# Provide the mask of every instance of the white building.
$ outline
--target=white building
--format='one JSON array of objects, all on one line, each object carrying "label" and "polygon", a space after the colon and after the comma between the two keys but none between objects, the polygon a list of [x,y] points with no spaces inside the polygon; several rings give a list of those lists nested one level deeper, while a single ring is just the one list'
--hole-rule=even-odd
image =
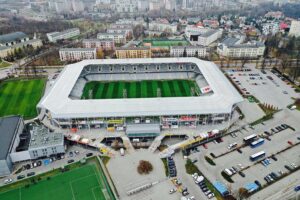
[{"label": "white building", "polygon": [[277,22],[271,22],[269,23],[264,23],[262,26],[262,31],[263,35],[270,35],[268,34],[274,35],[279,32],[279,23]]},{"label": "white building", "polygon": [[263,56],[265,50],[265,46],[263,43],[255,41],[254,42],[244,43],[242,44],[240,39],[236,38],[226,38],[226,39],[222,41],[223,42],[219,44],[217,48],[217,51],[221,56],[235,58],[255,58]]},{"label": "white building", "polygon": [[59,52],[60,60],[63,61],[79,61],[87,59],[96,59],[97,55],[96,52],[96,48],[62,48],[64,49],[60,49]]},{"label": "white building", "polygon": [[132,36],[133,32],[133,29],[129,27],[126,27],[127,25],[126,26],[122,25],[123,26],[117,25],[115,26],[117,27],[112,27],[107,29],[107,33],[116,34],[125,34],[127,38]]},{"label": "white building", "polygon": [[189,40],[193,46],[194,45],[208,46],[219,39],[222,35],[222,30],[216,29],[210,29],[210,30],[203,33],[193,34],[192,33],[189,39]]},{"label": "white building", "polygon": [[94,48],[104,50],[113,50],[115,49],[115,45],[113,40],[111,39],[102,40],[98,39],[84,39],[82,43],[84,48]]},{"label": "white building", "polygon": [[109,39],[114,41],[117,44],[125,44],[127,40],[126,41],[126,36],[125,32],[123,33],[98,33],[97,35],[97,39],[105,40]]},{"label": "white building", "polygon": [[76,36],[80,35],[80,31],[79,28],[71,28],[73,29],[68,29],[64,31],[60,32],[57,32],[47,33],[47,37],[50,42],[56,42],[57,40],[68,39],[69,39]]},{"label": "white building", "polygon": [[190,38],[191,35],[200,34],[202,34],[207,32],[212,29],[204,28],[203,26],[191,25],[187,25],[185,29],[185,36],[188,38]]},{"label": "white building", "polygon": [[170,49],[170,56],[175,57],[183,57],[184,53],[185,50],[186,52],[187,57],[204,57],[208,54],[207,53],[206,47],[200,46],[171,46]]},{"label": "white building", "polygon": [[292,21],[290,28],[289,35],[290,36],[300,37],[300,21],[294,21],[296,20]]},{"label": "white building", "polygon": [[115,0],[115,10],[120,13],[134,13],[138,11],[138,1],[136,0]]},{"label": "white building", "polygon": [[138,11],[141,12],[147,12],[149,9],[149,0],[138,0]]},{"label": "white building", "polygon": [[175,23],[171,24],[166,20],[160,19],[162,20],[159,20],[153,21],[149,23],[149,29],[150,31],[167,32],[173,33],[177,32],[177,24]]}]

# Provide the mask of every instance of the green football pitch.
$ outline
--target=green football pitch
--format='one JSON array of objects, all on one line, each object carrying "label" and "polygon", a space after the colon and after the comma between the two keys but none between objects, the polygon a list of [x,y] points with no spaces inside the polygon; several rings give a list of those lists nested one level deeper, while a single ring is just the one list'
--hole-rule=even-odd
[{"label": "green football pitch", "polygon": [[154,46],[158,47],[169,46],[178,46],[189,45],[189,42],[185,40],[147,40],[147,39],[142,42],[147,43],[151,43],[153,47]]},{"label": "green football pitch", "polygon": [[19,80],[5,81],[0,84],[0,116],[14,115],[18,114],[22,116],[27,119],[30,118],[34,118],[37,114],[36,106],[43,94],[45,83],[45,79],[36,79],[32,80]]},{"label": "green football pitch", "polygon": [[199,96],[200,90],[198,86],[195,81],[191,80],[146,80],[142,81],[123,81],[101,82],[95,81],[89,82],[85,85],[81,99],[109,99],[132,98],[144,98],[167,97],[182,97]]},{"label": "green football pitch", "polygon": [[22,187],[12,190],[0,193],[0,199],[3,200],[114,200],[115,198],[111,192],[108,185],[103,173],[98,170],[96,164],[89,164],[60,174],[52,177],[49,180],[45,179],[33,184],[26,188]]}]

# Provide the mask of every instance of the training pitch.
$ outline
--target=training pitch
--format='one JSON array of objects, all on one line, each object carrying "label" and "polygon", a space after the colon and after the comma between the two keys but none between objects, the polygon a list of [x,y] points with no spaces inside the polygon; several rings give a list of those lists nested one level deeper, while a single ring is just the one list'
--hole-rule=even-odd
[{"label": "training pitch", "polygon": [[52,177],[48,180],[42,180],[34,184],[32,182],[28,188],[22,187],[1,193],[0,194],[0,199],[7,200],[113,200],[115,199],[113,195],[110,190],[105,177],[103,173],[98,170],[96,164],[88,164],[86,165],[60,174]]},{"label": "training pitch", "polygon": [[173,46],[178,46],[189,45],[189,42],[185,40],[169,40],[165,39],[167,40],[145,40],[142,42],[147,43],[151,43],[152,46],[160,47],[164,47],[164,46],[168,47]]},{"label": "training pitch", "polygon": [[45,79],[36,79],[32,80],[19,80],[5,81],[0,84],[0,116],[17,115],[21,115],[25,118],[34,118],[37,114],[36,106],[43,94],[45,83]]},{"label": "training pitch", "polygon": [[101,82],[95,81],[87,83],[84,88],[83,92],[82,99],[109,99],[132,98],[144,98],[167,97],[183,97],[200,96],[200,90],[196,82],[192,80],[145,80],[143,81],[123,81]]}]

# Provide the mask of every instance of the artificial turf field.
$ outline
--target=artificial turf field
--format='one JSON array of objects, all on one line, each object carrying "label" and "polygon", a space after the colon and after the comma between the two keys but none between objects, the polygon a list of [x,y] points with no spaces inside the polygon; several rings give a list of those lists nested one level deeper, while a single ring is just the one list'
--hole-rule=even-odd
[{"label": "artificial turf field", "polygon": [[85,85],[82,96],[82,99],[109,99],[132,98],[144,98],[167,97],[182,97],[197,96],[200,94],[200,90],[198,86],[195,81],[191,80],[145,80],[143,81],[121,81],[103,82],[95,81],[89,82]]},{"label": "artificial turf field", "polygon": [[5,192],[0,193],[0,199],[3,200],[113,200],[115,199],[111,192],[104,189],[108,187],[107,183],[103,173],[98,170],[96,164],[89,164],[60,174],[52,177],[50,180],[42,180],[35,184],[31,184],[29,188],[22,187],[12,190]]},{"label": "artificial turf field", "polygon": [[43,94],[44,87],[46,81],[43,79],[35,79],[33,80],[19,80],[5,81],[0,84],[0,116],[14,115],[18,114],[22,116],[27,119],[30,118],[34,118],[37,114],[36,106]]},{"label": "artificial turf field", "polygon": [[167,46],[165,47],[174,46],[178,46],[189,45],[189,42],[185,40],[166,40],[168,39],[164,40],[148,40],[146,39],[142,42],[147,43],[151,43],[152,46],[160,47]]}]

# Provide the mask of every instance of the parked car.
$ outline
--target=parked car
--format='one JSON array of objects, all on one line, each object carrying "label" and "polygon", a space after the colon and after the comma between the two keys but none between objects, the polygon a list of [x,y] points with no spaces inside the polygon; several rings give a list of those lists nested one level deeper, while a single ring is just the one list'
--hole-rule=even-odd
[{"label": "parked car", "polygon": [[245,177],[245,174],[241,171],[238,172],[240,176]]},{"label": "parked car", "polygon": [[88,153],[87,152],[86,157],[90,157],[93,156],[93,153]]},{"label": "parked car", "polygon": [[260,187],[262,187],[261,183],[257,180],[255,180],[254,183]]},{"label": "parked car", "polygon": [[242,153],[243,153],[241,149],[239,148],[238,147],[237,152]]},{"label": "parked car", "polygon": [[295,191],[297,192],[300,191],[300,185],[299,185],[295,187],[294,190]]},{"label": "parked car", "polygon": [[279,160],[274,156],[276,155],[272,155],[271,158],[275,161]]},{"label": "parked car", "polygon": [[68,160],[68,162],[69,164],[74,162],[74,160],[72,159],[70,160]]},{"label": "parked car", "polygon": [[8,178],[4,180],[4,184],[8,184],[13,182],[13,179],[9,178]]},{"label": "parked car", "polygon": [[172,194],[176,192],[176,189],[174,188],[170,190],[169,193],[170,194]]},{"label": "parked car", "polygon": [[34,176],[35,174],[35,172],[29,172],[28,174],[27,172],[27,177]]},{"label": "parked car", "polygon": [[17,178],[17,180],[21,180],[21,179],[25,178],[25,175],[18,175]]}]

